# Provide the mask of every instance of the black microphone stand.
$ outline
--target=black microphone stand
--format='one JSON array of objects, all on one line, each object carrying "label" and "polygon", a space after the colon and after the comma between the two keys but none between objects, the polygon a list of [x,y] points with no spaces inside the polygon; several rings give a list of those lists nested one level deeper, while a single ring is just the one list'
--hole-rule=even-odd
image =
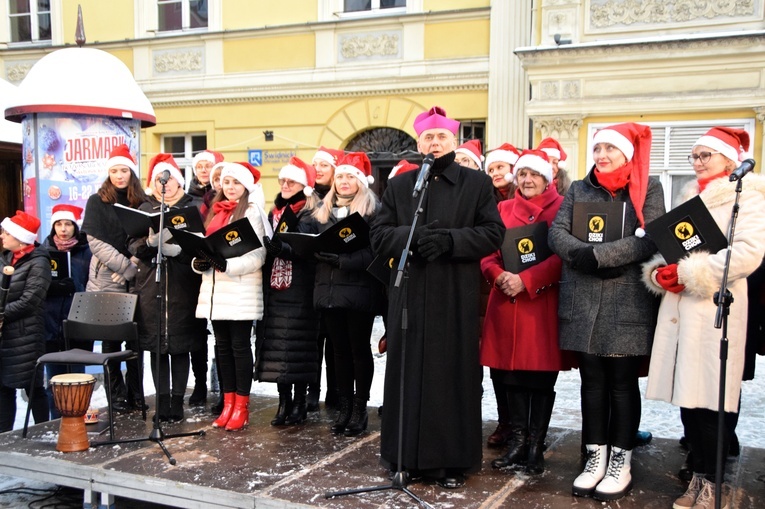
[{"label": "black microphone stand", "polygon": [[725,462],[724,449],[725,417],[725,396],[727,364],[729,341],[727,335],[729,310],[731,304],[734,300],[731,293],[728,289],[728,277],[736,224],[739,210],[739,201],[742,188],[742,176],[737,181],[735,192],[736,194],[731,213],[730,227],[728,233],[728,244],[722,279],[719,291],[714,294],[714,302],[717,307],[714,327],[722,330],[719,350],[720,368],[718,406],[716,466],[715,487],[715,509],[721,509],[722,489]]},{"label": "black microphone stand", "polygon": [[[155,364],[155,376],[160,377],[160,361],[163,327],[166,339],[168,337],[166,295],[167,297],[167,281],[166,268],[166,258],[162,251],[162,233],[164,229],[165,212],[167,208],[165,203],[166,181],[159,179],[162,186],[161,193],[158,240],[156,261],[155,281],[157,285],[157,298],[159,313],[158,312]],[[191,436],[205,436],[205,430],[174,434],[166,434],[162,429],[159,417],[159,383],[158,379],[155,383],[155,414],[153,419],[153,428],[148,437],[118,440],[117,443],[127,443],[149,441],[157,443],[172,465],[176,465],[176,460],[166,447],[163,440]],[[99,442],[98,445],[107,445],[114,442]]]},{"label": "black microphone stand", "polygon": [[430,180],[426,180],[419,196],[419,201],[412,222],[406,244],[402,252],[397,269],[397,276],[394,284],[396,288],[401,287],[403,306],[401,312],[401,344],[399,388],[398,444],[397,453],[397,470],[390,484],[341,491],[324,493],[327,499],[339,496],[392,489],[400,490],[416,501],[421,507],[432,509],[434,508],[406,487],[410,478],[408,474],[403,468],[403,427],[405,372],[406,348],[406,341],[408,329],[408,308],[407,299],[408,277],[408,259],[413,238],[420,215],[423,211],[423,204]]}]

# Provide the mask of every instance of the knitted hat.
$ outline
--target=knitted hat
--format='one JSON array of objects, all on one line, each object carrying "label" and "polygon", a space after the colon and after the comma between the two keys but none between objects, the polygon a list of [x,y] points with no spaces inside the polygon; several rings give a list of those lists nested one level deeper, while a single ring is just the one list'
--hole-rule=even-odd
[{"label": "knitted hat", "polygon": [[750,142],[749,135],[745,130],[729,127],[712,127],[706,134],[699,138],[693,146],[701,145],[706,146],[720,153],[727,158],[737,163],[742,161],[748,157],[747,151],[749,150]]},{"label": "knitted hat", "polygon": [[429,110],[418,115],[415,119],[413,127],[419,137],[424,131],[439,128],[446,129],[456,135],[460,126],[460,122],[446,117],[446,113],[444,109],[438,106],[434,106]]},{"label": "knitted hat", "polygon": [[547,183],[551,183],[553,179],[553,171],[551,163],[549,161],[547,153],[541,150],[535,150],[525,149],[521,154],[514,167],[513,176],[515,182],[517,183],[517,174],[520,169],[524,168],[532,170],[540,174],[546,179]]},{"label": "knitted hat", "polygon": [[136,161],[126,144],[123,144],[113,147],[105,164],[106,169],[108,169],[118,165],[124,165],[130,168],[136,176],[140,176]]},{"label": "knitted hat", "polygon": [[461,153],[466,155],[475,162],[479,169],[483,169],[482,162],[484,160],[484,156],[482,154],[481,144],[479,140],[468,140],[457,148],[454,152]]},{"label": "knitted hat", "polygon": [[192,166],[195,170],[197,164],[201,161],[207,161],[214,165],[224,160],[223,155],[219,152],[209,150],[205,150],[198,153],[193,157],[192,162]]},{"label": "knitted hat", "polygon": [[623,123],[607,127],[596,132],[593,138],[593,145],[599,143],[608,143],[618,148],[632,164],[628,187],[630,199],[635,209],[640,226],[634,234],[638,237],[645,236],[644,225],[643,208],[647,192],[649,176],[652,135],[650,128],[644,125],[635,123]]},{"label": "knitted hat", "polygon": [[[516,147],[508,143],[505,143],[498,147],[492,150],[486,155],[484,168],[487,173],[491,164],[495,162],[503,162],[507,163],[512,167],[515,165],[521,153]],[[513,172],[511,167],[511,171],[505,175],[505,178],[508,182],[513,180]]]},{"label": "knitted hat", "polygon": [[410,162],[406,160],[402,160],[394,166],[388,176],[389,180],[394,177],[409,171],[413,171],[419,169],[419,166]]},{"label": "knitted hat", "polygon": [[538,150],[542,150],[547,154],[549,158],[558,158],[558,168],[565,169],[566,165],[567,154],[556,139],[549,137],[542,140],[536,148]]},{"label": "knitted hat", "polygon": [[11,217],[6,217],[0,224],[3,230],[22,243],[27,244],[34,244],[37,238],[37,233],[41,224],[39,219],[23,211],[17,210],[15,216]]},{"label": "knitted hat", "polygon": [[335,173],[336,176],[345,173],[354,175],[364,186],[368,188],[370,184],[374,183],[374,178],[371,174],[372,172],[371,163],[365,152],[352,152],[345,155],[338,163]]},{"label": "knitted hat", "polygon": [[260,178],[260,172],[249,163],[247,162],[224,162],[222,163],[221,177],[221,182],[225,177],[230,176],[234,178],[246,188],[251,195],[256,191],[256,184]]},{"label": "knitted hat", "polygon": [[52,208],[51,224],[55,224],[56,221],[63,220],[68,220],[74,223],[79,223],[82,217],[83,208],[77,206],[68,204],[58,204]]},{"label": "knitted hat", "polygon": [[170,175],[176,179],[182,188],[185,184],[185,179],[172,155],[167,153],[159,153],[150,160],[149,167],[148,187],[151,189],[157,176],[167,169],[170,173]]},{"label": "knitted hat", "polygon": [[330,164],[334,168],[336,168],[339,161],[345,154],[343,150],[329,149],[322,146],[318,150],[313,157],[312,164],[313,164],[318,160],[324,161]]},{"label": "knitted hat", "polygon": [[303,191],[306,196],[312,196],[316,180],[316,171],[314,167],[308,164],[297,157],[293,155],[290,159],[289,163],[280,170],[278,177],[280,179],[289,179],[304,185]]}]

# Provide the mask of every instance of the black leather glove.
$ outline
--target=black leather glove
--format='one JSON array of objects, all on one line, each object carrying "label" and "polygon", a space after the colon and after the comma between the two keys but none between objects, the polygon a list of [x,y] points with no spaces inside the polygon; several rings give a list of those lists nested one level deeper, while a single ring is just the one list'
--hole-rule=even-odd
[{"label": "black leather glove", "polygon": [[596,270],[595,275],[602,279],[612,279],[620,277],[626,272],[626,266],[618,266],[620,267],[605,268],[601,268]]},{"label": "black leather glove", "polygon": [[340,259],[338,254],[325,252],[319,252],[314,254],[314,257],[317,261],[328,264],[331,266],[339,268],[340,264]]},{"label": "black leather glove", "polygon": [[594,253],[594,247],[590,245],[585,247],[575,249],[570,252],[571,262],[571,267],[586,274],[594,274],[598,268],[598,263]]},{"label": "black leather glove", "polygon": [[220,272],[225,272],[227,267],[227,260],[224,258],[216,256],[210,256],[203,252],[201,254],[205,261],[206,261],[216,270]]},{"label": "black leather glove", "polygon": [[213,266],[206,260],[201,258],[193,258],[191,263],[193,269],[199,272],[205,272]]},{"label": "black leather glove", "polygon": [[267,237],[269,236],[263,236],[263,244],[268,254],[274,257],[278,257],[281,253],[283,248],[283,243],[277,235],[272,238]]},{"label": "black leather glove", "polygon": [[55,297],[62,296],[66,296],[73,295],[76,290],[74,281],[70,278],[63,278],[65,279],[51,281],[48,291],[48,296]]},{"label": "black leather glove", "polygon": [[454,242],[448,229],[430,229],[421,236],[417,243],[417,250],[419,255],[430,262],[445,254],[451,254]]}]

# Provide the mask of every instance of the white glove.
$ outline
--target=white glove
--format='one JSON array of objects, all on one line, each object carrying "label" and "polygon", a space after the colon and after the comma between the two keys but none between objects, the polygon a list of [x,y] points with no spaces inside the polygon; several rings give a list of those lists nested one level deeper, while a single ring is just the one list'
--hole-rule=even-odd
[{"label": "white glove", "polygon": [[137,265],[136,265],[131,261],[127,269],[123,272],[122,276],[126,281],[130,281],[133,280],[136,275],[137,271]]},{"label": "white glove", "polygon": [[126,285],[127,281],[126,280],[123,276],[118,273],[115,272],[111,274],[111,277],[112,281],[118,284],[122,285]]},{"label": "white glove", "polygon": [[154,233],[153,228],[149,228],[149,234],[146,240],[147,245],[151,247],[157,247],[160,241],[164,243],[168,242],[172,238],[172,234],[168,228],[164,228],[161,233],[161,235]]},{"label": "white glove", "polygon": [[164,243],[163,241],[162,248],[162,253],[168,257],[175,257],[180,254],[182,250],[181,246],[174,244]]}]

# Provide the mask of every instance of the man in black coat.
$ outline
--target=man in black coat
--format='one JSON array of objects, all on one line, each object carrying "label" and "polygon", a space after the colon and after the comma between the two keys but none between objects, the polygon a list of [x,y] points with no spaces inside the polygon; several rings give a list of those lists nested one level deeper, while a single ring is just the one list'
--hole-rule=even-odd
[{"label": "man in black coat", "polygon": [[[464,485],[464,474],[481,469],[481,388],[482,370],[479,361],[479,266],[481,258],[499,249],[505,230],[494,200],[492,183],[486,174],[462,167],[454,162],[458,122],[448,118],[441,108],[435,107],[415,118],[414,128],[418,135],[418,148],[421,153],[434,155],[425,201],[411,247],[407,279],[397,288],[394,284],[397,271],[392,271],[389,295],[388,328],[388,356],[385,380],[381,446],[382,461],[392,470],[398,470],[399,396],[402,346],[405,342],[406,356],[404,386],[402,470],[436,480],[444,488],[456,488]],[[418,202],[411,194],[419,172],[408,172],[390,181],[382,199],[382,208],[372,229],[372,245],[378,255],[398,259],[404,249]],[[408,323],[402,324],[404,305],[407,309]]]}]

